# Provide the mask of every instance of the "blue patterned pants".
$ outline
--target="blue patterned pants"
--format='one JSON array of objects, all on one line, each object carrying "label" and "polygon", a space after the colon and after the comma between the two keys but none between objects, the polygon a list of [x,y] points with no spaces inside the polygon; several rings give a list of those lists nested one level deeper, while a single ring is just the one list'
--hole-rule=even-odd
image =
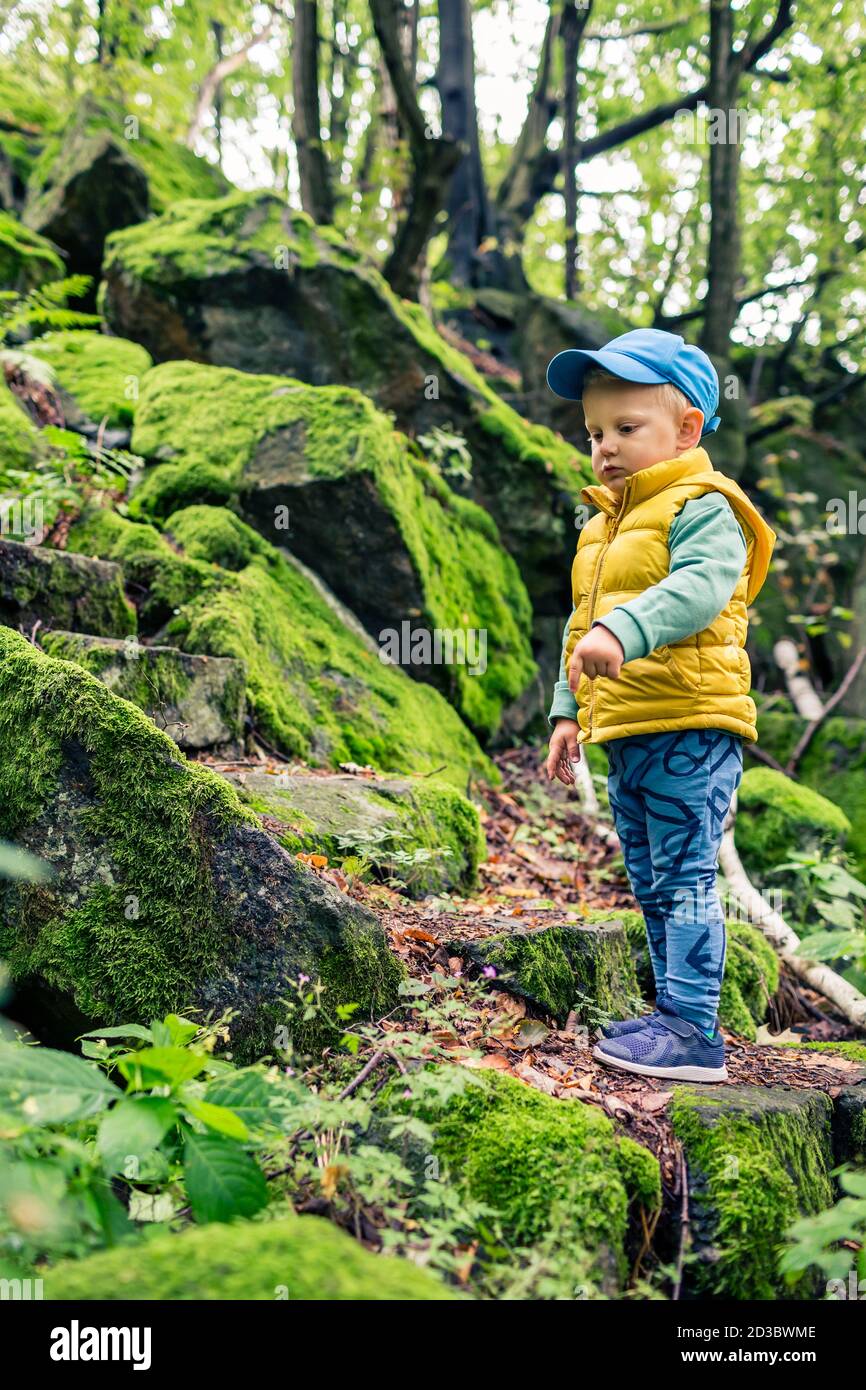
[{"label": "blue patterned pants", "polygon": [[740,736],[716,729],[688,729],[623,737],[603,743],[609,762],[608,790],[611,808],[632,890],[644,916],[658,999],[665,996],[679,1014],[709,1033],[713,1028],[725,966],[726,944],[724,918],[716,884],[717,860],[725,818],[743,772],[743,745]]}]

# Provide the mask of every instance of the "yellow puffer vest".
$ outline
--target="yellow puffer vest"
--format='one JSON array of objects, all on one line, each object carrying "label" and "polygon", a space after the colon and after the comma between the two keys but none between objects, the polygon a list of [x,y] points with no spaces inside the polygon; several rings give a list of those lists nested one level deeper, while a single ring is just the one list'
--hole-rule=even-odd
[{"label": "yellow puffer vest", "polygon": [[579,731],[577,741],[597,743],[635,734],[691,728],[718,728],[740,735],[745,741],[757,742],[756,707],[750,696],[751,670],[745,647],[749,608],[765,582],[776,535],[737,483],[715,469],[706,451],[698,446],[670,460],[660,462],[625,478],[622,500],[604,485],[583,487],[582,498],[601,509],[581,530],[572,570],[573,613],[566,648],[566,669],[576,642],[588,631],[593,621],[663,580],[670,573],[669,528],[685,502],[713,490],[724,493],[743,529],[747,545],[746,564],[731,598],[721,613],[705,629],[624,664],[617,679],[580,677],[577,691]]}]

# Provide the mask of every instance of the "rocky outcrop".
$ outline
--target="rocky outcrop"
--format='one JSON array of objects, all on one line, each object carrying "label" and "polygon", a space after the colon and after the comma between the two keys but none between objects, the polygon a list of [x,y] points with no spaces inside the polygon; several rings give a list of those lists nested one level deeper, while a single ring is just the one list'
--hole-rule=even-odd
[{"label": "rocky outcrop", "polygon": [[78,633],[59,631],[45,634],[40,645],[54,658],[75,662],[94,675],[116,695],[137,705],[186,752],[199,752],[206,749],[230,757],[243,752],[246,672],[244,664],[234,659],[185,654],[174,648],[157,645],[144,646],[134,638],[123,641]]},{"label": "rocky outcrop", "polygon": [[439,781],[465,792],[470,777],[498,780],[498,773],[462,720],[438,692],[382,662],[357,633],[342,623],[313,581],[235,516],[221,508],[204,508],[193,557],[173,545],[152,526],[131,521],[105,509],[93,508],[71,528],[70,547],[117,561],[136,597],[140,637],[170,642],[185,652],[241,660],[247,667],[247,701],[255,733],[283,755],[298,757],[320,767],[348,761],[371,765],[382,773],[437,773]]},{"label": "rocky outcrop", "polygon": [[467,893],[477,886],[477,865],[487,852],[477,810],[469,800],[451,788],[430,785],[422,779],[388,779],[345,774],[317,776],[277,769],[267,772],[251,769],[225,774],[238,789],[241,800],[266,817],[269,830],[292,852],[322,854],[336,865],[350,856],[367,861],[376,877],[400,879],[410,897],[449,891]]},{"label": "rocky outcrop", "polygon": [[60,133],[48,133],[40,156],[31,173],[22,218],[27,226],[48,237],[67,253],[69,270],[99,277],[106,237],[112,231],[142,222],[152,212],[160,212],[177,198],[214,196],[227,190],[226,182],[215,168],[151,128],[138,114],[125,110],[116,96],[92,90],[85,94]]},{"label": "rocky outcrop", "polygon": [[[157,221],[115,233],[106,246],[104,307],[111,330],[142,343],[157,361],[182,358],[259,373],[279,374],[317,385],[351,382],[394,418],[397,426],[440,457],[447,478],[483,505],[497,521],[505,545],[516,560],[537,612],[560,614],[568,600],[568,573],[574,547],[573,511],[582,484],[591,478],[586,460],[546,428],[526,422],[497,395],[468,359],[437,333],[423,309],[396,297],[376,269],[328,228],[321,229],[273,195],[234,194],[216,202],[184,202]],[[457,473],[463,466],[449,435],[463,439],[471,460],[471,479],[461,482]]]},{"label": "rocky outcrop", "polygon": [[329,884],[322,882],[260,828],[225,781],[200,765],[190,764],[140,710],[111,694],[99,681],[72,663],[54,660],[8,629],[0,629],[0,836],[40,857],[53,872],[45,883],[0,883],[0,952],[16,985],[37,986],[77,1008],[86,1029],[88,1023],[146,1022],[176,1010],[234,1011],[231,1038],[234,1057],[245,1060],[274,1050],[277,1027],[288,1027],[295,1047],[303,1049],[334,1038],[331,1027],[318,1021],[293,1027],[286,1002],[300,973],[324,983],[329,1011],[339,1003],[358,1003],[360,1019],[393,1007],[402,970],[375,918]]},{"label": "rocky outcrop", "polygon": [[[191,499],[224,501],[238,507],[271,544],[289,547],[358,616],[386,658],[442,691],[475,729],[487,735],[497,727],[503,704],[521,693],[535,673],[530,644],[531,605],[515,563],[502,547],[494,522],[479,506],[453,492],[415,446],[360,394],[346,388],[311,388],[293,380],[174,362],[156,368],[144,377],[133,438],[134,451],[150,458],[171,460],[151,470],[133,496],[135,514],[168,517],[168,529],[190,555],[221,562],[210,510],[197,507],[176,511]],[[227,422],[221,432],[210,429],[215,417]]]},{"label": "rocky outcrop", "polygon": [[110,562],[0,539],[0,622],[10,626],[32,627],[36,622],[47,628],[77,629],[101,636],[122,637],[135,631],[136,623],[135,610],[125,597],[120,567]]}]

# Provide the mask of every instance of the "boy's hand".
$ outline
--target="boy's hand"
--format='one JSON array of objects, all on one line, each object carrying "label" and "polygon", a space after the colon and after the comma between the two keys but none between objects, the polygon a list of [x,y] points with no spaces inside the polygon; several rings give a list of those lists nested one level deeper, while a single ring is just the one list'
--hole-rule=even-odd
[{"label": "boy's hand", "polygon": [[624,650],[619,640],[610,630],[600,624],[593,627],[578,641],[573,650],[568,670],[569,686],[572,693],[576,693],[580,676],[584,674],[590,679],[601,676],[617,679],[624,659]]},{"label": "boy's hand", "polygon": [[555,777],[566,785],[575,785],[575,775],[570,765],[570,761],[579,762],[581,755],[580,748],[576,736],[580,727],[576,721],[560,717],[556,723],[549,745],[549,755],[545,766],[549,781]]}]

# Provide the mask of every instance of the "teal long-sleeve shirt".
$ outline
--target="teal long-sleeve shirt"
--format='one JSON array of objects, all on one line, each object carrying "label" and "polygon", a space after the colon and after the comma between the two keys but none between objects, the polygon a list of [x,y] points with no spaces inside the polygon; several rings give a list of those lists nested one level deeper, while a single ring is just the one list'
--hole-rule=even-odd
[{"label": "teal long-sleeve shirt", "polygon": [[[710,492],[687,501],[673,520],[668,535],[671,560],[668,576],[626,603],[617,605],[601,619],[595,618],[591,627],[600,622],[618,638],[624,650],[624,663],[645,656],[661,646],[676,642],[703,629],[716,618],[730,600],[747,559],[745,535],[726,497],[720,492]],[[577,719],[578,703],[569,688],[564,658],[571,614],[563,630],[560,670],[548,719],[553,726],[558,718]]]}]

